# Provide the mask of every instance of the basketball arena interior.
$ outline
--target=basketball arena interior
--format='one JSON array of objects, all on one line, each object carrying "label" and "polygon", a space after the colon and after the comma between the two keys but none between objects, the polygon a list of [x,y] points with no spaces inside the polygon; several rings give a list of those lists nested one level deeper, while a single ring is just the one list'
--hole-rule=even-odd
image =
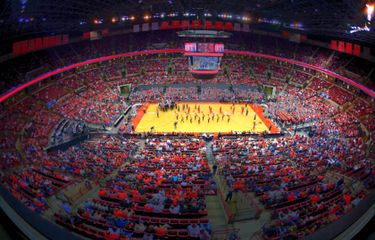
[{"label": "basketball arena interior", "polygon": [[0,173],[1,239],[103,239],[107,240],[154,239],[249,239],[253,240],[320,239],[375,239],[373,228],[375,209],[375,30],[374,0],[205,0],[90,0],[5,0],[0,2]]}]

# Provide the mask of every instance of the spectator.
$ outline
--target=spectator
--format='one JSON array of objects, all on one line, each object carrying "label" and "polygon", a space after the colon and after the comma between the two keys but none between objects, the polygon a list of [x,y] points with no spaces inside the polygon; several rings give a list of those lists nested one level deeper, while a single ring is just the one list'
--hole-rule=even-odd
[{"label": "spectator", "polygon": [[188,235],[191,237],[198,238],[200,235],[200,229],[198,225],[196,224],[192,224],[190,225],[189,225],[187,229],[188,231]]}]

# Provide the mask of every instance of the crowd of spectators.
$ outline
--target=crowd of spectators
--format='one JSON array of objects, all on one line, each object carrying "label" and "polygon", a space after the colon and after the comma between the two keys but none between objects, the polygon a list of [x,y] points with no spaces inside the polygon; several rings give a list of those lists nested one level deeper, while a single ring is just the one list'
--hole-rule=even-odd
[{"label": "crowd of spectators", "polygon": [[[297,124],[312,123],[308,138],[298,135],[274,139],[259,140],[246,138],[230,139],[220,138],[213,142],[213,148],[220,170],[228,185],[236,191],[254,192],[266,208],[272,209],[272,220],[263,228],[265,237],[302,237],[337,219],[361,201],[364,193],[352,193],[345,189],[341,180],[334,181],[323,176],[328,169],[359,180],[369,189],[374,186],[374,168],[366,157],[361,122],[371,134],[375,129],[374,102],[357,97],[354,89],[347,90],[308,70],[294,69],[292,65],[256,58],[223,57],[223,70],[214,79],[197,80],[187,72],[187,60],[179,55],[167,56],[148,55],[85,66],[57,77],[26,94],[17,95],[12,102],[2,105],[0,147],[0,155],[3,185],[20,201],[34,211],[41,213],[48,208],[47,199],[68,186],[77,179],[87,178],[97,181],[112,173],[116,169],[120,170],[98,191],[98,197],[86,202],[83,207],[73,211],[67,202],[63,204],[63,213],[56,216],[59,223],[80,233],[84,232],[92,237],[115,239],[121,237],[187,237],[210,239],[211,230],[207,218],[207,210],[204,199],[205,195],[215,194],[216,190],[207,161],[204,142],[196,139],[147,138],[143,148],[137,139],[118,136],[100,136],[62,150],[48,153],[44,151],[52,131],[63,118],[110,127],[128,106],[124,97],[120,96],[117,86],[130,82],[135,87],[129,97],[130,103],[144,103],[164,98],[176,101],[247,101],[267,104],[268,112],[289,127]],[[122,38],[112,37],[113,42],[126,47],[118,48],[101,40],[85,45],[78,43],[70,46],[76,50],[66,53],[65,47],[54,48],[48,53],[36,53],[28,62],[21,58],[8,61],[9,71],[0,74],[5,79],[14,79],[11,84],[22,83],[26,72],[41,65],[47,70],[91,58],[123,51],[151,48],[148,44],[129,49],[129,45],[121,43]],[[325,68],[334,69],[340,66],[339,61],[349,62],[347,68],[353,71],[361,61],[344,60],[336,55],[329,61],[330,51],[301,44],[298,48],[284,41],[262,36],[256,39],[250,36],[238,39],[247,43],[247,49],[300,60]],[[177,83],[210,84],[231,83],[232,87],[220,86],[178,87],[164,86]],[[265,85],[276,86],[276,95],[274,100],[269,101],[261,88]],[[308,87],[303,88],[286,85],[288,75],[291,81]],[[256,45],[260,41],[266,46],[277,45],[276,50]],[[0,89],[4,90],[10,87],[9,83],[2,82]],[[366,66],[361,74],[369,73],[372,67]],[[137,43],[139,36],[125,42]],[[326,96],[341,106],[326,101]],[[159,84],[147,89],[142,85]],[[28,66],[22,66],[32,60],[36,60]],[[347,104],[348,112],[340,107]],[[168,39],[169,35],[160,39]]]},{"label": "crowd of spectators", "polygon": [[[198,139],[183,139],[154,138],[146,140],[144,148],[140,149],[122,165],[117,174],[107,181],[106,185],[98,191],[98,198],[88,201],[74,213],[63,210],[58,218],[65,224],[73,224],[76,231],[81,231],[93,226],[99,230],[98,234],[110,239],[115,239],[129,237],[147,239],[173,237],[189,237],[197,239],[210,239],[211,229],[207,219],[207,211],[204,199],[205,195],[216,191],[215,185],[210,180],[211,172],[205,158],[205,146],[203,141]],[[73,219],[79,218],[78,222]]]},{"label": "crowd of spectators", "polygon": [[303,98],[307,96],[304,93],[305,90],[300,90],[296,95],[292,94],[292,92],[279,94],[276,98],[276,101],[272,101],[267,103],[269,112],[273,115],[278,117],[281,121],[287,125],[308,123],[328,118],[334,115],[339,111],[337,107],[331,105],[321,97],[316,95],[306,99]]},{"label": "crowd of spectators", "polygon": [[[339,218],[356,206],[363,196],[358,193],[354,194],[344,188],[343,179],[339,179],[333,182],[325,177],[325,173],[330,169],[351,176],[357,176],[361,181],[370,183],[366,187],[374,187],[374,170],[370,161],[366,160],[364,148],[359,137],[352,137],[347,140],[342,138],[346,134],[337,129],[337,134],[325,134],[319,125],[316,129],[319,133],[309,138],[298,135],[275,139],[254,139],[242,137],[231,139],[221,138],[213,142],[213,150],[219,165],[219,174],[224,177],[230,189],[243,192],[252,191],[258,196],[261,203],[267,208],[272,209],[272,220],[263,227],[264,237],[272,239],[293,238],[302,237],[312,233],[321,227]],[[364,159],[354,164],[355,159]]]},{"label": "crowd of spectators", "polygon": [[334,86],[330,88],[329,87],[328,92],[329,98],[340,105],[343,105],[347,103],[348,102],[352,102],[350,101],[354,100],[354,96],[350,93],[337,86]]},{"label": "crowd of spectators", "polygon": [[309,88],[313,89],[315,91],[319,91],[323,89],[325,89],[331,86],[331,82],[330,84],[329,82],[319,78],[315,78],[311,81],[311,85],[310,83]]},{"label": "crowd of spectators", "polygon": [[12,173],[8,173],[3,179],[4,186],[12,193],[15,198],[24,204],[30,209],[36,212],[40,213],[44,211],[48,208],[47,197],[51,196],[59,191],[64,188],[72,182],[71,178],[63,174],[57,173],[47,167],[43,167],[31,166],[29,165],[23,168],[18,169]]},{"label": "crowd of spectators", "polygon": [[291,74],[291,81],[299,84],[302,85],[309,82],[307,81],[310,80],[312,76],[304,72],[300,71],[296,71]]},{"label": "crowd of spectators", "polygon": [[151,87],[153,88],[133,91],[132,92],[129,97],[129,98],[132,103],[143,102],[157,101],[162,98],[163,94],[163,88],[161,87]]},{"label": "crowd of spectators", "polygon": [[235,97],[233,92],[226,88],[219,88],[209,87],[205,87],[201,89],[200,100],[204,100],[204,101],[208,100],[215,101],[226,101],[228,102],[233,101]]},{"label": "crowd of spectators", "polygon": [[169,99],[175,102],[178,101],[195,101],[199,99],[197,89],[196,87],[184,88],[185,87],[180,88],[172,87],[168,87],[164,95],[164,98]]},{"label": "crowd of spectators", "polygon": [[263,91],[257,86],[251,85],[251,87],[246,89],[241,87],[237,87],[233,88],[233,89],[235,96],[235,100],[240,102],[244,102],[261,103],[266,99],[266,97]]},{"label": "crowd of spectators", "polygon": [[1,155],[10,163],[6,167],[10,167],[18,162],[18,166],[12,171],[7,172],[3,177],[2,181],[5,187],[10,190],[13,195],[32,210],[38,212],[43,212],[48,207],[46,199],[56,193],[65,188],[77,179],[84,177],[86,179],[98,179],[112,172],[115,168],[120,166],[126,160],[128,155],[135,151],[137,146],[133,139],[125,139],[117,137],[108,137],[104,136],[97,139],[93,139],[87,142],[71,147],[65,151],[60,151],[48,153],[44,153],[41,151],[33,152],[27,152],[27,161],[21,161],[21,156],[16,153],[5,153]]}]

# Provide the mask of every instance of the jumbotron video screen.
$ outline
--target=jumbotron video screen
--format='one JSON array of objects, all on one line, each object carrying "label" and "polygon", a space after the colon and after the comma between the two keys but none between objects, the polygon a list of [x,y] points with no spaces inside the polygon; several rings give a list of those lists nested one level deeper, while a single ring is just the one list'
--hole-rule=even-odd
[{"label": "jumbotron video screen", "polygon": [[217,73],[220,69],[221,58],[222,58],[224,51],[224,44],[220,43],[194,43],[188,42],[190,43],[185,43],[185,56],[188,56],[188,64],[190,72],[195,73],[204,74],[208,74]]}]

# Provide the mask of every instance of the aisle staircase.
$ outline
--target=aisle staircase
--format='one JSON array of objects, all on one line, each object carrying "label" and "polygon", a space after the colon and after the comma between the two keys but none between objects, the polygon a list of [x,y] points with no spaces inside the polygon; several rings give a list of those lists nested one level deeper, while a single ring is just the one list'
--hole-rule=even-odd
[{"label": "aisle staircase", "polygon": [[[218,187],[218,194],[213,196],[206,196],[206,204],[208,212],[208,217],[212,227],[213,239],[228,239],[228,236],[235,233],[239,239],[251,239],[253,235],[259,237],[256,233],[261,232],[261,227],[270,217],[268,211],[259,211],[256,207],[257,201],[251,193],[246,194],[246,195],[240,192],[233,194],[233,198],[229,203],[225,203],[219,194],[221,193],[224,198],[227,192],[227,187],[225,181],[222,176],[216,175],[214,179]],[[212,144],[209,140],[206,144],[206,157],[211,167],[217,162],[212,151]],[[226,215],[232,213],[234,214],[234,218]],[[229,212],[226,212],[224,204],[226,205]],[[250,202],[251,199],[256,202]]]}]

